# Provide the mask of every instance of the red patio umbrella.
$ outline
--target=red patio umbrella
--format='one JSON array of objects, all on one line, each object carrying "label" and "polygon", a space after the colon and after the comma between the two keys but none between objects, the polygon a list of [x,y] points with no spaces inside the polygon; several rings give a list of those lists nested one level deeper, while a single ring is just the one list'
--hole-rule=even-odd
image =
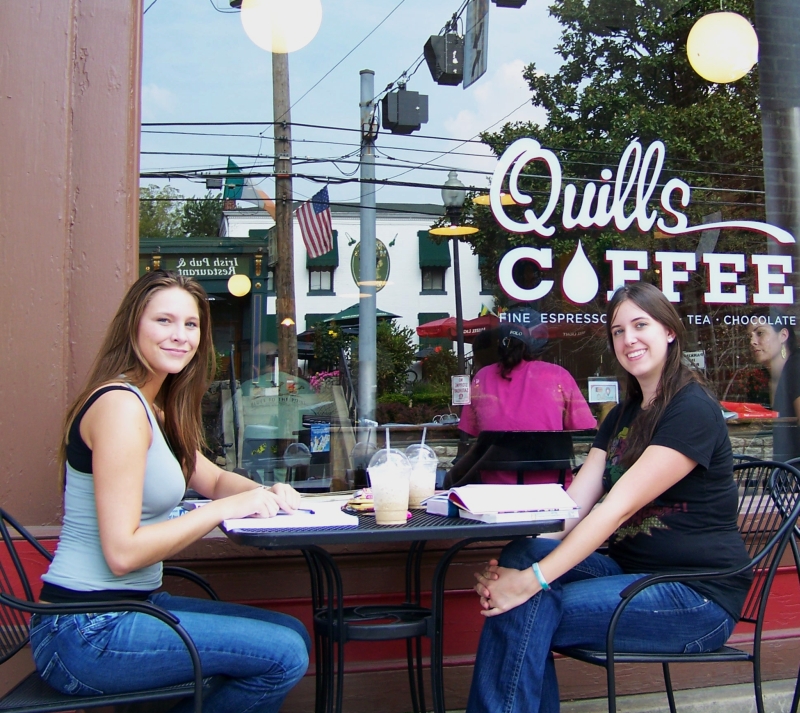
[{"label": "red patio umbrella", "polygon": [[[440,338],[456,340],[456,317],[448,317],[423,324],[415,328],[418,336],[426,338]],[[484,330],[496,327],[500,322],[498,317],[490,314],[463,321],[464,342],[471,343],[478,334]]]}]

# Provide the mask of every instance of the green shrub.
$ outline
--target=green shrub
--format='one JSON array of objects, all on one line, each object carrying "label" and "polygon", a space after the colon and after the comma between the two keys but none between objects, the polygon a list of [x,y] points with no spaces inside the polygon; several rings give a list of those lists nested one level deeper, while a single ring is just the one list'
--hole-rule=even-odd
[{"label": "green shrub", "polygon": [[450,387],[450,377],[458,373],[458,363],[456,355],[448,348],[436,347],[433,353],[421,360],[422,374],[423,380],[434,384],[442,384]]}]

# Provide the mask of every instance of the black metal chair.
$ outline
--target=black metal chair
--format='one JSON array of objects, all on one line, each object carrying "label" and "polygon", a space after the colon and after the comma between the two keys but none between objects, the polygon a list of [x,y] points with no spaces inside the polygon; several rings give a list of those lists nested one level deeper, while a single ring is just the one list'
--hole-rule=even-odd
[{"label": "black metal chair", "polygon": [[478,436],[476,443],[464,457],[455,463],[448,475],[446,486],[452,487],[469,483],[481,483],[481,471],[513,471],[517,473],[518,483],[524,484],[524,472],[551,470],[559,470],[559,482],[564,486],[567,471],[571,468],[574,456],[572,433],[567,431],[541,431],[537,432],[515,431],[483,431]]},{"label": "black metal chair", "polygon": [[[191,657],[194,669],[194,679],[184,684],[155,688],[148,687],[147,682],[142,680],[142,690],[122,694],[87,696],[61,694],[41,679],[35,670],[0,699],[0,713],[46,713],[187,697],[194,696],[194,713],[201,713],[204,685],[209,685],[212,679],[203,680],[199,655],[191,638],[174,615],[167,610],[144,601],[125,601],[55,604],[36,603],[32,587],[22,562],[25,555],[18,550],[18,542],[25,541],[48,563],[54,557],[36,538],[4,510],[0,509],[0,532],[8,557],[0,557],[0,666],[29,644],[29,614],[64,614],[130,611],[143,613],[157,618],[173,629],[183,641]],[[218,600],[218,596],[204,579],[192,571],[179,567],[164,567],[164,574],[188,579],[204,590],[210,598]],[[9,527],[16,531],[22,539],[13,539]],[[6,566],[9,558],[12,566]]]},{"label": "black metal chair", "polygon": [[[648,575],[620,592],[621,601],[614,613],[609,626],[605,650],[592,650],[576,648],[554,648],[558,654],[607,668],[608,712],[616,713],[615,663],[661,663],[670,711],[676,713],[669,663],[748,662],[752,664],[757,713],[764,713],[761,679],[761,643],[763,623],[769,593],[784,550],[793,538],[800,509],[800,471],[792,466],[772,461],[750,461],[734,465],[734,475],[739,488],[739,528],[751,558],[747,565],[736,570]],[[694,654],[618,652],[615,648],[615,633],[620,617],[635,595],[646,587],[666,582],[720,579],[743,572],[750,568],[754,570],[754,581],[744,605],[741,620],[755,625],[752,653],[726,645],[713,652]]]},{"label": "black metal chair", "polygon": [[420,571],[425,542],[412,542],[406,564],[406,594],[404,603],[393,605],[341,606],[343,586],[339,572],[329,554],[320,548],[303,548],[311,576],[315,640],[316,666],[323,676],[317,676],[316,713],[328,713],[342,710],[344,663],[344,644],[350,641],[373,641],[406,640],[407,665],[413,713],[425,713],[422,637],[432,637],[432,610],[422,605]]},{"label": "black metal chair", "polygon": [[[791,541],[791,545],[794,559],[799,581],[800,581],[800,549],[798,545],[798,540],[800,540],[800,528],[796,525],[795,530],[795,534]],[[790,709],[790,713],[798,713],[798,707],[800,704],[800,670],[799,670],[795,689],[792,702]],[[800,457],[786,461],[787,464],[795,467],[800,468]]]}]

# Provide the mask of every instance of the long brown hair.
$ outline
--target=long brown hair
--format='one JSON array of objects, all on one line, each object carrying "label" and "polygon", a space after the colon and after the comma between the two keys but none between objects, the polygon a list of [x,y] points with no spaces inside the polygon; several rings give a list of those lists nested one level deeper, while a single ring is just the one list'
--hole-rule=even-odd
[{"label": "long brown hair", "polygon": [[155,373],[141,352],[138,342],[138,329],[144,310],[154,295],[161,290],[177,287],[193,296],[198,306],[200,337],[197,351],[187,366],[178,373],[167,376],[154,402],[163,416],[162,427],[188,482],[195,469],[197,452],[204,441],[201,416],[201,401],[215,370],[215,358],[211,333],[210,309],[206,292],[197,281],[168,271],[156,270],[144,275],[132,285],[123,299],[107,331],[84,388],[67,412],[62,440],[59,452],[59,462],[62,474],[65,466],[69,430],[75,417],[90,395],[100,387],[108,383],[123,381],[141,388]]},{"label": "long brown hair", "polygon": [[[683,350],[685,339],[685,328],[676,310],[659,289],[649,283],[639,282],[625,285],[616,290],[606,309],[606,331],[610,350],[614,353],[611,325],[619,307],[625,300],[630,300],[661,325],[674,333],[675,339],[667,345],[666,359],[654,397],[648,408],[640,412],[631,425],[626,449],[621,463],[628,468],[637,460],[649,445],[656,427],[669,403],[676,393],[693,380],[700,381],[697,373],[689,369],[683,361]],[[638,380],[627,372],[626,404],[641,402],[643,395]]]}]

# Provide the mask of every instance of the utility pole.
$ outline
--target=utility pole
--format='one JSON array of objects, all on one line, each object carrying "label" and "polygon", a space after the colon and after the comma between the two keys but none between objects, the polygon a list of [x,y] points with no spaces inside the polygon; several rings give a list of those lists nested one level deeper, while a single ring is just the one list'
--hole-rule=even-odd
[{"label": "utility pole", "polygon": [[272,52],[273,91],[274,147],[275,157],[275,222],[277,253],[277,262],[275,267],[276,313],[278,337],[278,354],[280,371],[295,376],[298,364],[293,251],[293,202],[291,150],[291,127],[289,81],[288,53],[276,53]]},{"label": "utility pole", "polygon": [[454,282],[457,344],[457,356],[458,374],[462,375],[466,374],[464,341],[463,326],[463,317],[460,266],[459,251],[459,239],[457,235],[452,238],[453,254]]},{"label": "utility pole", "polygon": [[358,418],[374,420],[377,386],[376,343],[376,221],[375,198],[375,141],[377,129],[374,107],[374,71],[363,69],[360,73],[360,116],[362,137],[360,159],[361,190],[360,195],[360,248],[359,323]]}]

